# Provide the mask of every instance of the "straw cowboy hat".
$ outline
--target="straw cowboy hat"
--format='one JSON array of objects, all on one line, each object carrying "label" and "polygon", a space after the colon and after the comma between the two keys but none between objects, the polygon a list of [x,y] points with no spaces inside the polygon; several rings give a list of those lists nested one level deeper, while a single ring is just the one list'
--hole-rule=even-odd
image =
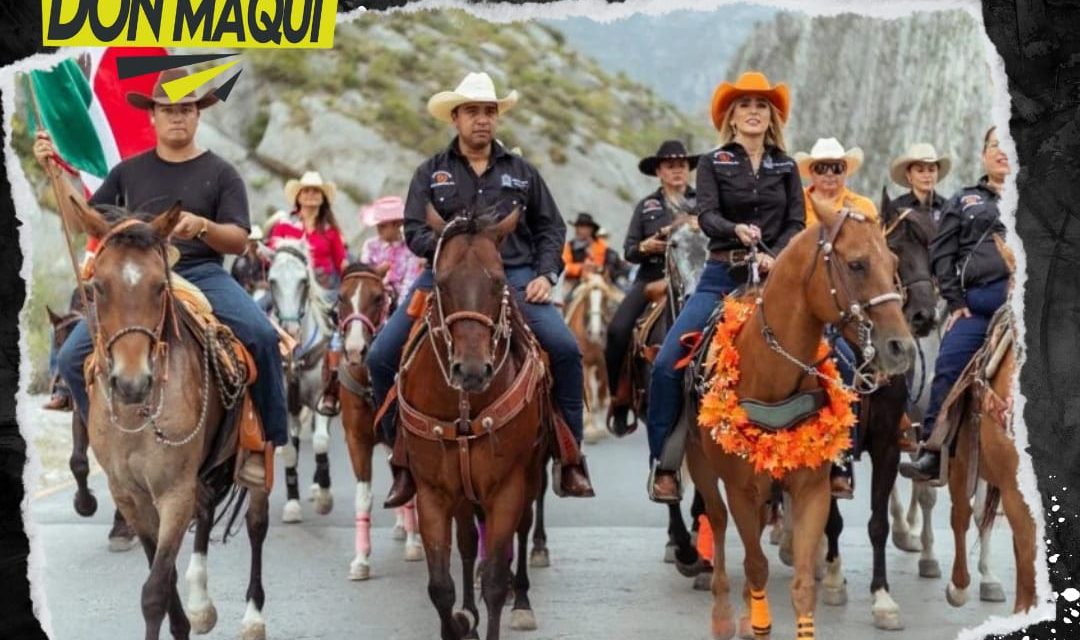
[{"label": "straw cowboy hat", "polygon": [[519,96],[517,90],[511,91],[505,98],[497,98],[493,81],[487,73],[469,73],[453,91],[444,91],[436,94],[428,100],[428,112],[438,120],[449,123],[453,122],[452,113],[455,108],[467,103],[493,103],[497,105],[499,116],[508,111],[517,103]]},{"label": "straw cowboy hat", "polygon": [[168,69],[161,72],[150,96],[137,92],[127,92],[126,97],[128,103],[137,108],[147,110],[152,110],[155,104],[165,105],[194,103],[197,108],[201,110],[218,102],[219,98],[211,91],[198,98],[193,91],[175,101],[169,98],[164,89],[163,85],[168,82],[186,77],[190,74],[185,69]]},{"label": "straw cowboy hat", "polygon": [[366,226],[375,226],[386,223],[400,221],[404,220],[405,203],[402,198],[395,196],[386,196],[378,199],[371,204],[366,206],[361,209],[361,221]]},{"label": "straw cowboy hat", "polygon": [[910,189],[911,185],[907,177],[907,170],[911,164],[918,162],[938,165],[938,180],[943,179],[948,173],[951,167],[951,159],[946,156],[939,156],[933,146],[928,143],[917,143],[910,146],[905,153],[891,162],[890,167],[890,177],[897,184]]},{"label": "straw cowboy hat", "polygon": [[284,188],[284,192],[286,200],[290,205],[294,205],[299,193],[303,188],[312,187],[320,189],[323,193],[328,202],[332,202],[336,194],[336,187],[333,182],[324,181],[319,173],[315,171],[309,171],[304,173],[299,180],[291,179],[287,182]]},{"label": "straw cowboy hat", "polygon": [[696,168],[701,154],[690,155],[682,142],[677,140],[667,140],[662,143],[654,155],[644,158],[640,161],[638,167],[640,172],[649,176],[655,176],[658,168],[663,160],[676,159],[683,159],[688,160],[691,172]]},{"label": "straw cowboy hat", "polygon": [[786,122],[789,114],[790,104],[790,96],[786,84],[780,83],[771,86],[768,79],[762,72],[750,71],[742,74],[735,83],[723,82],[714,91],[711,104],[711,115],[714,126],[718,131],[721,127],[723,119],[730,106],[737,98],[747,95],[759,95],[767,99],[777,111],[781,121]]},{"label": "straw cowboy hat", "polygon": [[857,172],[863,163],[864,157],[863,151],[857,146],[846,151],[836,138],[824,138],[816,141],[809,154],[802,152],[798,152],[794,154],[801,176],[805,178],[811,178],[810,167],[820,161],[843,161],[846,165],[846,176],[850,176]]}]

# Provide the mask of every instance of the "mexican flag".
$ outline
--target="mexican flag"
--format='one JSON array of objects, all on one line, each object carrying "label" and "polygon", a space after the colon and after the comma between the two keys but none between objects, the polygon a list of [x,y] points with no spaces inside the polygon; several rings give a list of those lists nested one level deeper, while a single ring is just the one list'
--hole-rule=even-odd
[{"label": "mexican flag", "polygon": [[128,48],[113,47],[104,49],[95,49],[83,59],[86,70],[73,58],[66,59],[51,70],[30,71],[25,80],[24,93],[28,102],[26,110],[31,136],[42,126],[51,134],[62,167],[82,182],[84,194],[87,198],[100,186],[109,170],[123,159],[147,150],[156,144],[155,134],[147,113],[128,104],[125,95],[132,90],[150,95],[158,74],[151,74],[120,80],[115,59],[122,56],[167,55],[167,50],[158,47]]}]

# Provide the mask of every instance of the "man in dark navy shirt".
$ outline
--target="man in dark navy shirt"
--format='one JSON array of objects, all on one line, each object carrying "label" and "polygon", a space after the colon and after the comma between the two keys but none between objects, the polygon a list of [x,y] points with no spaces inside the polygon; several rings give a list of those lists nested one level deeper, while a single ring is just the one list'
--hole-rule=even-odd
[{"label": "man in dark navy shirt", "polygon": [[[437,93],[428,103],[429,112],[440,121],[452,123],[459,133],[447,147],[420,165],[413,176],[406,203],[404,230],[409,249],[432,265],[438,238],[426,222],[425,206],[430,202],[445,220],[463,211],[493,208],[500,219],[519,207],[524,211],[514,232],[502,243],[501,254],[508,281],[517,294],[522,314],[559,373],[554,380],[554,395],[563,415],[580,444],[583,432],[583,383],[582,358],[577,342],[550,300],[563,268],[561,253],[567,228],[547,187],[537,170],[518,155],[508,152],[495,138],[499,117],[517,102],[517,92],[498,100],[491,77],[484,73],[470,73],[454,91]],[[393,383],[412,322],[407,311],[415,289],[431,290],[433,277],[430,267],[424,271],[371,346],[367,359],[377,406],[381,405]],[[583,465],[563,465],[561,483],[566,495],[586,497],[593,493]],[[416,491],[407,469],[393,464],[394,482],[385,505],[389,508],[404,505]],[[381,425],[390,443],[395,439],[394,411],[387,411]]]}]

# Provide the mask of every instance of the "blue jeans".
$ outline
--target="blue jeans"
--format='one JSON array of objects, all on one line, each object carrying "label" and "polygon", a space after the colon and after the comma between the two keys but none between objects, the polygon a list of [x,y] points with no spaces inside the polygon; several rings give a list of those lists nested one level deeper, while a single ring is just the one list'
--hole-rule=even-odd
[{"label": "blue jeans", "polygon": [[[518,306],[541,346],[548,354],[552,371],[557,373],[553,378],[555,399],[566,421],[579,443],[583,436],[583,373],[582,356],[576,339],[570,331],[559,311],[551,304],[533,304],[524,301],[524,291],[528,283],[537,277],[532,267],[511,267],[506,269],[508,282],[515,293]],[[380,407],[395,381],[404,347],[414,320],[407,313],[413,294],[418,289],[431,291],[433,280],[431,269],[425,269],[372,343],[367,359],[376,405]],[[384,416],[380,426],[389,442],[393,442],[395,431],[395,411],[390,409]]]},{"label": "blue jeans", "polygon": [[[191,266],[178,266],[175,271],[200,289],[209,301],[217,318],[231,329],[252,355],[258,370],[258,376],[251,390],[254,403],[262,419],[266,437],[278,447],[287,443],[287,412],[282,371],[283,367],[278,347],[278,335],[266,316],[253,299],[221,266],[214,263],[203,263]],[[70,388],[76,407],[85,421],[87,417],[88,399],[83,371],[83,364],[94,348],[85,321],[79,321],[59,351],[58,362],[61,375]]]},{"label": "blue jeans", "polygon": [[675,370],[675,364],[687,354],[679,339],[684,334],[703,330],[709,317],[722,301],[723,297],[735,289],[738,285],[731,277],[725,264],[710,259],[706,264],[694,293],[689,298],[667,334],[653,364],[651,372],[646,420],[650,455],[650,460],[657,460],[661,455],[665,439],[677,420],[682,398],[684,370]]},{"label": "blue jeans", "polygon": [[966,305],[971,314],[969,318],[960,318],[942,338],[931,386],[930,399],[921,434],[923,442],[929,439],[942,404],[972,358],[983,344],[993,315],[1006,302],[1008,290],[1008,279],[1003,279],[995,282],[966,290]]}]

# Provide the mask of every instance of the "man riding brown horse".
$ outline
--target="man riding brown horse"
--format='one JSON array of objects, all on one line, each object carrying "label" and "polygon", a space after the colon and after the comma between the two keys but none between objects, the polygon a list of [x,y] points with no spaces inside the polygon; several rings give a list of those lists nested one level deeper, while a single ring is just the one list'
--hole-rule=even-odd
[{"label": "man riding brown horse", "polygon": [[[436,236],[426,219],[426,206],[430,203],[444,220],[464,210],[494,210],[500,220],[518,206],[524,211],[514,231],[502,243],[501,254],[509,285],[519,298],[524,318],[551,360],[551,369],[560,372],[554,379],[554,398],[579,445],[583,437],[583,381],[582,356],[576,341],[550,299],[564,265],[560,255],[567,228],[546,185],[535,167],[505,149],[495,138],[499,117],[517,102],[517,92],[498,100],[491,77],[484,73],[470,73],[454,91],[438,93],[429,100],[428,111],[440,121],[453,124],[458,134],[448,147],[418,166],[411,183],[406,204],[405,236],[410,249],[429,265],[371,345],[368,360],[377,405],[382,405],[393,384],[414,319],[410,312],[420,296],[432,290],[432,270]],[[398,454],[391,463],[395,480],[385,504],[388,508],[405,505],[414,494],[416,485]],[[567,496],[592,496],[592,487],[583,464],[562,465],[561,489]],[[387,410],[380,423],[389,442],[396,442],[396,409]]]}]

